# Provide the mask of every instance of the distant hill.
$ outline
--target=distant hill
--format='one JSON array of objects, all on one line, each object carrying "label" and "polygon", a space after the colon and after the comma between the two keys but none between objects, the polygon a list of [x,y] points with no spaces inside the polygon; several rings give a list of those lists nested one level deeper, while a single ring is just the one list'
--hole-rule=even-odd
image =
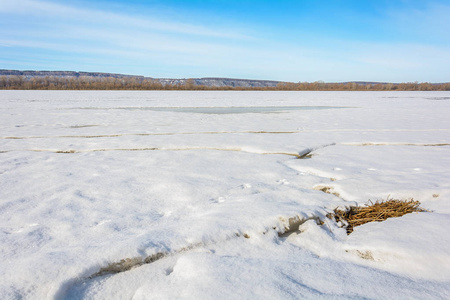
[{"label": "distant hill", "polygon": [[47,90],[270,90],[275,91],[279,90],[292,91],[429,91],[433,90],[450,91],[450,83],[407,82],[401,83],[357,81],[328,83],[322,81],[308,82],[284,82],[280,81],[224,78],[207,77],[203,78],[184,78],[180,79],[168,78],[155,78],[136,75],[128,75],[112,73],[64,71],[25,71],[0,69],[0,89]]},{"label": "distant hill", "polygon": [[159,82],[164,85],[185,85],[189,80],[196,85],[202,85],[208,87],[244,87],[248,88],[257,87],[261,88],[268,87],[276,87],[281,81],[261,80],[240,79],[224,78],[186,78],[180,79],[147,77],[136,75],[128,75],[112,73],[88,72],[62,71],[31,71],[8,70],[0,69],[0,76],[24,76],[28,78],[35,77],[68,77],[77,78],[81,77],[104,78],[136,78],[140,80],[149,79]]}]

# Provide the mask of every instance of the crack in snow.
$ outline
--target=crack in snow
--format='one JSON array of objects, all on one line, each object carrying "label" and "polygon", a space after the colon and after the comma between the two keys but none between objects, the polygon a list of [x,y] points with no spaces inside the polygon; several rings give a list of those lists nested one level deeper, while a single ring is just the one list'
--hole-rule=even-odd
[{"label": "crack in snow", "polygon": [[354,142],[351,142],[347,143],[340,143],[341,145],[352,146],[418,146],[433,147],[446,146],[450,146],[450,143],[405,143],[385,142],[370,142],[360,143]]},{"label": "crack in snow", "polygon": [[[39,139],[62,138],[106,138],[126,136],[160,136],[183,135],[197,135],[195,134],[203,135],[226,134],[240,134],[244,133],[255,134],[292,134],[302,132],[300,131],[218,131],[216,132],[173,132],[151,133],[135,133],[113,134],[91,135],[71,135],[49,136],[6,136],[0,137],[0,139]],[[87,127],[85,126],[77,127],[78,128]]]},{"label": "crack in snow", "polygon": [[[55,299],[64,299],[65,295],[72,289],[81,284],[85,284],[89,281],[104,276],[112,276],[116,274],[126,272],[144,265],[150,264],[162,259],[190,251],[201,247],[205,247],[218,244],[224,240],[218,240],[220,241],[200,242],[191,244],[174,251],[161,251],[145,257],[136,257],[121,259],[120,261],[111,263],[101,268],[96,272],[86,276],[82,276],[70,279],[60,286],[60,287],[56,294]],[[283,239],[295,232],[300,233],[299,228],[301,225],[310,220],[315,220],[318,225],[322,225],[325,224],[320,215],[314,215],[307,217],[302,217],[298,214],[293,217],[287,218],[279,217],[279,221],[284,224],[280,229],[276,226],[271,228],[277,233],[278,238]],[[249,239],[252,237],[247,233],[238,231],[230,235],[224,241],[240,238]],[[259,234],[266,235],[270,229],[269,229]],[[168,276],[172,271],[166,271]],[[326,216],[322,216],[324,220]]]},{"label": "crack in snow", "polygon": [[300,233],[299,228],[301,225],[310,220],[315,220],[317,225],[323,225],[324,221],[318,216],[313,215],[313,216],[305,218],[300,218],[298,215],[294,217],[288,218],[287,223],[288,224],[284,227],[284,231],[277,231],[278,237],[282,238],[286,237],[295,232]]},{"label": "crack in snow", "polygon": [[[212,243],[199,243],[191,244],[174,251],[169,251],[157,252],[146,257],[135,257],[122,259],[118,262],[111,263],[106,266],[102,267],[96,272],[90,275],[73,278],[68,280],[60,286],[59,290],[56,292],[55,299],[64,299],[68,292],[75,287],[102,276],[112,275],[125,272],[139,267],[145,265],[150,264],[167,257],[172,256],[192,250],[200,247],[207,246]],[[239,233],[236,233],[227,239],[240,237]]]},{"label": "crack in snow", "polygon": [[193,147],[175,148],[153,147],[145,147],[141,148],[127,148],[95,149],[80,150],[70,149],[64,150],[42,149],[28,149],[16,150],[0,151],[0,153],[15,152],[20,151],[43,152],[49,152],[67,154],[94,152],[119,151],[181,151],[204,150],[225,151],[240,152],[256,154],[267,155],[284,155],[291,156],[295,157],[299,159],[305,158],[309,158],[308,155],[310,151],[305,155],[304,154],[285,152],[274,152],[254,151],[246,149],[236,148],[227,148],[205,147]]},{"label": "crack in snow", "polygon": [[299,152],[298,154],[298,158],[301,159],[305,159],[310,158],[314,155],[310,152],[312,152],[316,150],[331,146],[335,146],[337,144],[335,143],[329,143],[331,144],[327,144],[316,147],[311,148],[307,148],[304,150]]},{"label": "crack in snow", "polygon": [[[183,132],[170,132],[138,133],[109,134],[89,135],[71,135],[49,136],[1,136],[0,139],[40,139],[63,138],[106,138],[126,136],[160,136],[183,135],[204,135],[227,134],[241,134],[245,133],[254,134],[285,134],[306,133],[329,132],[435,132],[450,131],[450,129],[414,129],[410,130],[406,129],[338,129],[316,130],[300,129],[302,130],[273,131],[258,130],[256,131],[251,130],[247,131],[217,131]],[[80,128],[100,126],[102,125],[77,125],[73,126],[69,126],[68,128]],[[354,144],[352,143],[341,143],[344,144]]]}]

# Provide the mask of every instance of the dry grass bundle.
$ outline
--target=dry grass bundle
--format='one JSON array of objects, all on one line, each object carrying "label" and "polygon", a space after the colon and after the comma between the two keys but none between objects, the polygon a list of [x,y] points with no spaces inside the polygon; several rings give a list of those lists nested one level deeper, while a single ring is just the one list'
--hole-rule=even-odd
[{"label": "dry grass bundle", "polygon": [[405,200],[388,199],[383,201],[378,201],[374,203],[370,201],[365,207],[351,206],[347,210],[343,210],[336,208],[333,213],[328,217],[333,218],[338,222],[341,221],[348,223],[347,230],[347,235],[352,232],[354,227],[370,222],[376,221],[380,222],[392,217],[400,217],[409,213],[427,211],[419,207],[421,202],[412,200]]}]

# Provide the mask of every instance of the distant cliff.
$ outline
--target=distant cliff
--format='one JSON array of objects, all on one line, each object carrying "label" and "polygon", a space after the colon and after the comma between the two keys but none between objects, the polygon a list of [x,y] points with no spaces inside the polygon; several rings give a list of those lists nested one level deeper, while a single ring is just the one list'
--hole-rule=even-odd
[{"label": "distant cliff", "polygon": [[194,83],[195,85],[211,87],[261,87],[259,88],[268,87],[276,87],[281,81],[259,80],[240,79],[222,78],[203,78],[181,79],[168,79],[154,78],[154,80],[157,80],[163,84],[179,84],[184,85],[190,82]]},{"label": "distant cliff", "polygon": [[32,77],[44,77],[48,76],[59,77],[80,77],[84,76],[89,77],[102,77],[123,78],[135,77],[138,78],[144,78],[144,76],[128,75],[119,74],[111,73],[89,72],[62,71],[30,71],[8,70],[0,69],[0,76],[4,75],[8,76],[9,75],[21,76]]}]

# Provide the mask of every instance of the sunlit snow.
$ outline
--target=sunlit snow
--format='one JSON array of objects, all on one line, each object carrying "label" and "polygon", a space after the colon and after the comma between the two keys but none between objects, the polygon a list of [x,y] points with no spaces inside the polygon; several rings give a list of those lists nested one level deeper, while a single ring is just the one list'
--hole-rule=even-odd
[{"label": "sunlit snow", "polygon": [[[0,91],[0,299],[11,299],[354,299],[450,299],[450,157],[450,104],[448,92],[254,92]],[[358,227],[349,235],[325,215],[334,209],[388,198],[419,200],[429,212],[415,213],[378,223],[371,223]],[[291,234],[281,234],[294,222],[301,226]]]}]

